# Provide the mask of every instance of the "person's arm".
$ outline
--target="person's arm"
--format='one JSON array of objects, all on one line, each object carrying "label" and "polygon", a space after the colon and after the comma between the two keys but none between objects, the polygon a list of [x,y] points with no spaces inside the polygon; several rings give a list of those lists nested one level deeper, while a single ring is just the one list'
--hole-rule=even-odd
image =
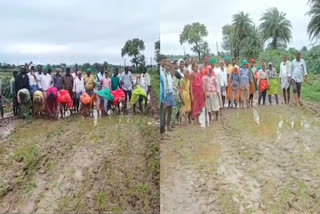
[{"label": "person's arm", "polygon": [[[72,88],[74,88],[72,90],[74,94],[76,91],[76,82],[75,80]],[[72,79],[73,79],[73,78],[72,77]]]}]

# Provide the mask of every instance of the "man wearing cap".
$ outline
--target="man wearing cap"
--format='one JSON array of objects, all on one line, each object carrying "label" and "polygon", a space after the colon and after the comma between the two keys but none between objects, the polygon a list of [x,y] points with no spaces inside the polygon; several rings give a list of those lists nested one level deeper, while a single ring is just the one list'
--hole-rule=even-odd
[{"label": "man wearing cap", "polygon": [[54,87],[58,89],[59,92],[62,88],[62,77],[61,72],[63,71],[59,68],[56,68],[56,73],[53,81],[54,83]]},{"label": "man wearing cap", "polygon": [[220,91],[220,95],[222,100],[222,105],[220,111],[220,116],[222,113],[222,109],[224,109],[225,101],[226,92],[226,88],[228,84],[227,77],[227,71],[225,67],[224,66],[224,62],[222,59],[219,63],[220,67],[217,69],[216,74],[218,81]]},{"label": "man wearing cap", "polygon": [[288,61],[288,57],[289,56],[285,55],[283,57],[283,62],[280,63],[280,72],[279,76],[281,83],[281,87],[283,91],[283,95],[285,103],[285,104],[289,104],[290,98],[290,87],[289,76],[291,73],[291,63],[292,62]]},{"label": "man wearing cap", "polygon": [[91,75],[92,70],[93,69],[89,68],[86,70],[87,75],[83,78],[84,83],[86,92],[90,97],[92,96],[94,91],[93,91],[95,87],[95,80],[93,75]]},{"label": "man wearing cap", "polygon": [[291,74],[289,74],[289,76],[292,80],[293,90],[296,103],[297,106],[302,105],[302,103],[300,99],[301,87],[303,80],[305,80],[305,82],[308,82],[307,75],[307,69],[305,61],[301,58],[301,54],[300,52],[296,52],[296,57],[292,62]]},{"label": "man wearing cap", "polygon": [[50,74],[48,72],[48,68],[49,67],[45,66],[43,68],[43,73],[40,77],[40,82],[44,96],[44,98],[46,98],[46,94],[48,89],[52,86],[52,78]]},{"label": "man wearing cap", "polygon": [[241,106],[243,109],[244,105],[244,101],[246,101],[246,104],[248,108],[249,106],[249,98],[250,88],[251,78],[249,68],[249,64],[246,60],[242,60],[242,64],[241,65],[239,74],[240,82],[241,100]]}]

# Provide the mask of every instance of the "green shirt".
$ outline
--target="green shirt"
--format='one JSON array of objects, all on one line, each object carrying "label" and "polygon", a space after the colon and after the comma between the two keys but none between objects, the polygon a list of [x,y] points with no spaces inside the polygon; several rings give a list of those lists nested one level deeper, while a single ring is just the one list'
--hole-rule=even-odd
[{"label": "green shirt", "polygon": [[111,85],[112,91],[113,91],[119,88],[120,82],[120,78],[118,76],[114,77],[116,76],[112,76],[111,81]]}]

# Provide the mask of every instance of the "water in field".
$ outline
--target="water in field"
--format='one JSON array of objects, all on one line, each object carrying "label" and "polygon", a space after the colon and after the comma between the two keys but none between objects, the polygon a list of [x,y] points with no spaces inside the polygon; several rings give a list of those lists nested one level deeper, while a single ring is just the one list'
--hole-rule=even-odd
[{"label": "water in field", "polygon": [[224,112],[222,120],[212,122],[209,127],[203,128],[192,125],[185,127],[179,127],[170,134],[170,139],[162,145],[161,174],[161,213],[215,213],[316,213],[320,208],[320,193],[316,190],[320,188],[320,170],[319,166],[320,158],[320,117],[306,110],[284,105],[275,106],[257,107],[249,109],[231,109]]}]

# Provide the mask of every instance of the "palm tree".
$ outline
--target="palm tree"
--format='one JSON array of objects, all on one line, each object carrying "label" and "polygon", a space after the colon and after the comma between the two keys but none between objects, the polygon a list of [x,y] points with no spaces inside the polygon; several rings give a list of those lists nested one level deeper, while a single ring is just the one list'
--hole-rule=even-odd
[{"label": "palm tree", "polygon": [[260,24],[260,28],[263,42],[264,44],[268,39],[272,39],[271,43],[269,45],[274,49],[276,49],[280,47],[286,47],[292,36],[291,35],[291,22],[287,19],[285,18],[286,14],[282,12],[279,12],[277,8],[273,7],[275,8],[269,8],[263,15],[259,20],[263,22]]},{"label": "palm tree", "polygon": [[307,13],[310,17],[311,15],[311,19],[308,25],[307,30],[309,34],[309,37],[311,40],[320,38],[320,0],[309,0],[308,4],[309,3],[311,7],[311,8]]},{"label": "palm tree", "polygon": [[250,30],[251,32],[253,27],[253,22],[248,13],[245,13],[241,11],[241,12],[238,13],[233,15],[232,22],[233,33],[232,44],[234,52],[235,57],[238,57],[240,54],[242,40],[243,40],[250,34]]}]

